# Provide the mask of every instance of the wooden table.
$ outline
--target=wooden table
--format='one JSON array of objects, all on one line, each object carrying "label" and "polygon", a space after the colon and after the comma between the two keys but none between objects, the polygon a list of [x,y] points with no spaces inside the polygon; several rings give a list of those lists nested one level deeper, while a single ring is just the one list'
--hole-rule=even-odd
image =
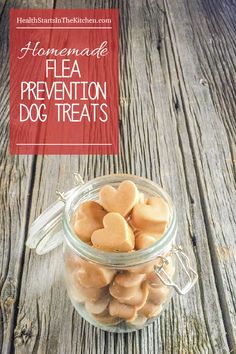
[{"label": "wooden table", "polygon": [[[3,354],[11,353],[110,354],[129,353],[142,354],[236,353],[236,269],[235,204],[234,174],[235,170],[234,143],[236,127],[235,120],[235,38],[236,7],[233,0],[152,0],[108,1],[18,0],[12,1],[2,0],[0,5],[2,38],[0,58],[1,62],[0,149],[0,221],[1,227],[0,250],[1,289],[0,332],[0,347]],[[184,246],[199,274],[199,282],[186,297],[175,296],[162,316],[145,330],[127,334],[109,334],[93,327],[80,318],[71,305],[62,282],[62,261],[61,248],[41,258],[25,247],[29,225],[55,198],[55,190],[68,190],[72,184],[72,174],[76,170],[86,180],[109,173],[131,173],[147,177],[160,184],[168,191],[177,207],[179,225],[178,242]],[[9,115],[9,75],[8,14],[10,6],[23,7],[63,8],[120,7],[120,152],[118,156],[10,156],[8,135]],[[180,273],[180,282],[185,281]]]}]

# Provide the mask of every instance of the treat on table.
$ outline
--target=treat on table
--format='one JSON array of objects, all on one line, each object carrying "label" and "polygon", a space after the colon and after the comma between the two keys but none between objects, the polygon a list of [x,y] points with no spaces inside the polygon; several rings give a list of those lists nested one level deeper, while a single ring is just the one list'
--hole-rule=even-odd
[{"label": "treat on table", "polygon": [[[72,281],[70,289],[71,296],[76,302],[84,304],[86,309],[97,322],[114,325],[122,321],[132,326],[141,326],[149,319],[158,315],[162,311],[162,306],[169,296],[169,288],[164,285],[154,271],[154,266],[160,265],[160,259],[153,260],[145,264],[129,267],[125,270],[113,269],[90,262],[77,256],[72,255],[67,257],[66,262]],[[83,241],[95,249],[108,252],[120,252],[124,253],[135,252],[153,246],[164,234],[168,227],[170,216],[169,208],[164,199],[159,196],[150,197],[146,200],[144,194],[140,192],[134,183],[130,181],[123,181],[116,189],[109,185],[102,187],[99,193],[99,201],[87,201],[81,204],[75,212],[73,224],[76,235]],[[167,257],[163,267],[167,274],[172,277],[175,269],[171,257]]]}]

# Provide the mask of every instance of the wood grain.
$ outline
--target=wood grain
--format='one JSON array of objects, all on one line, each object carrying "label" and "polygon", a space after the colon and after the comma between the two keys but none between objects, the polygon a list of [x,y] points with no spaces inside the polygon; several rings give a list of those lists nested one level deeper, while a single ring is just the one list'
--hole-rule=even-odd
[{"label": "wood grain", "polygon": [[[3,354],[12,352],[14,336],[15,317],[18,310],[17,306],[18,302],[25,250],[25,239],[28,228],[29,208],[31,204],[32,178],[35,159],[30,156],[19,156],[11,157],[9,154],[9,53],[8,41],[9,25],[9,10],[13,3],[9,1],[3,1],[0,5],[0,31],[1,35],[0,50],[0,96],[1,98],[0,111],[0,214],[1,235],[0,238],[0,338],[0,349]],[[34,2],[15,1],[13,6],[34,6]]]},{"label": "wood grain", "polygon": [[[232,152],[235,147],[233,143],[233,129],[233,121],[230,135],[228,131],[228,124],[224,117],[219,118],[220,112],[212,101],[209,87],[214,88],[214,77],[212,77],[213,84],[209,81],[209,86],[202,85],[202,79],[197,62],[210,62],[209,55],[199,58],[195,64],[196,52],[189,44],[197,36],[199,29],[195,28],[194,32],[190,31],[190,24],[186,21],[180,30],[179,23],[185,11],[185,6],[176,6],[176,3],[170,3],[165,10],[170,13],[170,20],[168,25],[172,38],[176,40],[175,62],[180,74],[180,94],[183,98],[183,108],[190,140],[190,144],[194,160],[194,164],[208,238],[208,242],[214,270],[216,284],[220,297],[220,301],[229,342],[230,348],[236,350],[236,322],[235,303],[236,297],[235,293],[236,275],[236,255],[232,250],[236,249],[236,241],[234,236],[236,203],[235,192],[235,178]],[[222,79],[220,92],[227,95],[232,78],[227,78],[220,66],[221,61],[216,55],[214,59],[217,67],[217,72],[221,74]],[[224,52],[224,63],[228,62],[229,71],[235,74],[232,66],[230,50]],[[222,250],[228,250],[228,256],[221,257]],[[235,40],[231,32],[227,36],[227,40]],[[219,13],[220,9],[216,6],[215,11]],[[214,19],[214,10],[210,14]],[[205,46],[210,51],[211,45]],[[222,42],[221,35],[217,41]],[[181,55],[184,51],[188,55]],[[218,28],[222,26],[221,20]],[[226,20],[230,18],[225,15]],[[218,48],[219,53],[222,50]],[[213,64],[208,67],[212,68]]]},{"label": "wood grain", "polygon": [[[59,0],[55,2],[17,2],[17,6],[64,7],[120,7],[120,154],[116,156],[48,156],[31,158],[21,157],[9,159],[7,149],[6,125],[8,114],[8,94],[7,45],[5,40],[1,48],[5,56],[1,72],[1,94],[3,114],[1,120],[1,167],[1,217],[5,225],[2,237],[2,266],[1,316],[4,326],[0,333],[3,353],[91,353],[102,354],[211,353],[227,353],[235,351],[235,278],[236,270],[234,233],[235,217],[232,213],[235,209],[233,163],[233,145],[235,126],[233,115],[235,108],[233,84],[235,57],[233,4],[217,1],[215,7],[208,1],[153,1],[73,1],[69,3]],[[169,192],[177,208],[179,226],[178,241],[184,246],[199,274],[199,282],[185,298],[175,295],[162,317],[144,330],[129,334],[114,334],[106,333],[89,325],[75,312],[66,295],[62,277],[62,250],[58,249],[48,255],[40,257],[23,247],[28,226],[55,198],[55,190],[68,190],[73,183],[71,175],[77,170],[85,180],[109,173],[125,172],[147,177],[160,184]],[[14,296],[10,295],[10,306],[4,306],[9,302],[7,288],[13,273]],[[1,26],[6,30],[9,3],[3,10]],[[185,280],[180,271],[179,278],[181,285]],[[21,177],[13,179],[14,173]],[[14,327],[14,342],[12,337]]]},{"label": "wood grain", "polygon": [[14,321],[14,317],[17,309],[17,305],[19,294],[19,289],[25,248],[24,243],[24,232],[26,228],[27,220],[27,211],[29,200],[30,182],[32,161],[31,157],[9,157],[8,146],[9,141],[8,134],[9,112],[9,64],[8,43],[6,39],[8,38],[8,13],[9,5],[3,2],[0,7],[1,15],[1,21],[0,26],[1,36],[6,40],[1,40],[0,51],[0,59],[1,63],[0,76],[0,94],[1,98],[0,113],[1,118],[0,123],[0,223],[1,227],[0,246],[0,345],[0,349],[2,353],[6,353],[10,352],[12,337],[13,339]]}]

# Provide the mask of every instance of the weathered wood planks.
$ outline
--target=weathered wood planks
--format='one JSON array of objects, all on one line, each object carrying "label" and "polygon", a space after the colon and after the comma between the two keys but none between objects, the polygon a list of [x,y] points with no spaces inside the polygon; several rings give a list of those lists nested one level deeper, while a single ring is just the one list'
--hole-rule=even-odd
[{"label": "weathered wood planks", "polygon": [[[107,7],[112,6],[120,8],[120,54],[120,156],[91,156],[19,158],[12,159],[8,169],[1,169],[1,189],[6,190],[3,196],[2,213],[6,226],[3,238],[4,255],[2,265],[4,286],[1,293],[4,327],[1,333],[3,354],[13,352],[14,347],[16,353],[143,353],[228,353],[234,347],[235,305],[235,256],[231,250],[235,247],[232,228],[234,224],[232,146],[234,127],[234,121],[231,115],[234,111],[232,79],[235,47],[229,47],[233,42],[233,18],[229,11],[230,5],[213,9],[208,2],[138,1],[74,1],[70,4],[60,0],[53,4],[34,3],[41,7]],[[146,176],[161,184],[171,195],[177,207],[179,222],[179,242],[183,244],[201,276],[198,285],[185,297],[180,298],[176,295],[162,317],[147,329],[127,335],[117,335],[106,333],[94,328],[81,319],[75,312],[66,296],[62,280],[61,249],[57,250],[46,256],[40,257],[23,247],[28,226],[55,198],[55,190],[67,190],[72,184],[71,174],[78,170],[85,179],[113,172],[123,172]],[[15,292],[12,305],[6,308],[6,286],[9,282],[10,274],[14,274]],[[4,79],[1,88],[4,92],[4,111],[7,107],[6,76],[0,76]],[[21,178],[10,183],[12,164]],[[8,161],[6,152],[7,140],[4,134],[2,158],[4,163]],[[8,8],[4,8],[1,24],[5,29]],[[219,44],[226,48],[224,59],[221,52],[214,51]],[[16,2],[18,6],[32,7],[33,3]],[[8,114],[7,109],[1,123],[5,127]],[[33,194],[27,198],[23,196],[27,188]],[[12,201],[12,213],[8,212],[8,201]],[[19,204],[13,203],[11,193],[19,200]],[[14,233],[21,233],[20,238],[9,238]],[[225,69],[219,73],[218,67],[224,64]],[[219,15],[221,36],[217,26]],[[224,92],[225,82],[231,82]],[[1,75],[6,75],[7,71],[2,69]],[[11,334],[15,325],[14,340]],[[2,51],[7,55],[7,46]],[[22,213],[25,220],[21,225]],[[8,221],[5,215],[11,215]],[[184,281],[180,273],[180,282]]]},{"label": "weathered wood planks", "polygon": [[[8,21],[9,9],[13,4],[9,1],[2,1],[0,5],[0,31],[1,35],[0,56],[0,95],[1,99],[0,110],[0,197],[1,204],[0,209],[0,223],[1,227],[0,244],[0,351],[5,354],[12,352],[13,348],[15,319],[16,317],[21,279],[24,262],[25,246],[25,237],[28,227],[28,210],[30,206],[30,196],[32,189],[32,176],[34,169],[34,157],[30,156],[19,156],[11,157],[9,154],[9,57],[8,35],[9,29]],[[25,1],[19,1],[13,6],[20,7],[26,5]],[[33,8],[34,2],[29,1],[27,4]]]},{"label": "weathered wood planks", "polygon": [[[210,73],[214,64],[206,66],[212,58],[211,50],[214,46],[215,36],[213,36],[213,43],[203,46],[207,51],[195,61],[198,48],[195,39],[202,30],[198,24],[193,32],[190,29],[190,21],[184,21],[183,26],[179,26],[181,19],[187,17],[186,7],[171,2],[165,9],[170,14],[168,26],[172,39],[176,41],[175,62],[179,72],[180,90],[180,95],[183,99],[183,106],[190,142],[201,200],[201,204],[205,222],[217,289],[220,295],[220,303],[231,349],[236,349],[236,314],[235,310],[236,258],[235,252],[236,242],[234,235],[235,227],[235,213],[236,207],[233,152],[235,137],[233,133],[234,120],[230,112],[235,103],[232,99],[227,115],[221,115],[221,110],[216,108],[222,104],[222,96],[220,96],[219,102],[212,100],[211,92],[216,87],[214,77]],[[213,57],[217,68],[215,76],[222,76],[220,95],[225,95],[229,91],[233,94],[233,77],[235,73],[230,53],[236,47],[226,47],[222,58],[221,45],[225,43],[221,35],[217,36],[218,43],[216,52],[221,55]],[[201,5],[209,8],[212,18],[222,10],[220,4],[215,7],[215,14],[209,2]],[[229,30],[231,22],[225,29],[227,41],[231,41],[235,44],[236,39]],[[198,63],[205,65],[205,72],[200,72]],[[213,33],[205,28],[206,38]],[[221,16],[218,23],[219,33],[222,25]],[[207,17],[209,13],[205,12],[205,21],[209,21]],[[225,20],[229,19],[225,10]],[[203,18],[199,9],[199,18]],[[228,69],[231,75],[226,74]],[[228,62],[227,70],[224,68]],[[190,45],[193,40],[194,46]],[[208,81],[207,86],[204,80]]]},{"label": "weathered wood planks", "polygon": [[8,62],[9,58],[8,49],[8,12],[9,4],[2,2],[0,9],[1,13],[1,19],[0,28],[1,34],[0,59],[1,63],[0,76],[0,94],[1,98],[0,113],[1,118],[0,123],[0,223],[1,227],[0,246],[0,302],[1,306],[0,311],[0,348],[3,353],[10,352],[11,342],[13,337],[14,323],[14,318],[17,308],[17,304],[19,293],[25,246],[24,245],[24,235],[27,223],[27,206],[29,202],[29,196],[32,161],[32,157],[10,157],[8,150],[9,96],[9,67]]}]

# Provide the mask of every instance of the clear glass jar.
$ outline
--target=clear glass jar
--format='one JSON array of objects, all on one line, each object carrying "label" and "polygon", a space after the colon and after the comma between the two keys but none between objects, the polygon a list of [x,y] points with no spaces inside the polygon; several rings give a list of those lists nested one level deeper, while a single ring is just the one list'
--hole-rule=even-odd
[{"label": "clear glass jar", "polygon": [[[181,249],[175,246],[177,227],[176,214],[174,206],[169,196],[161,187],[147,179],[131,175],[117,174],[100,177],[83,184],[72,192],[65,204],[62,219],[64,234],[63,250],[65,269],[65,280],[69,296],[74,307],[83,318],[92,324],[104,330],[115,332],[130,332],[144,327],[157,318],[166,307],[172,295],[174,289],[180,294],[186,294],[197,280],[197,274],[190,266],[188,258]],[[114,253],[102,251],[92,247],[80,240],[73,230],[73,219],[75,211],[81,203],[90,200],[98,200],[98,194],[101,187],[108,184],[116,188],[123,180],[129,180],[135,183],[139,191],[147,197],[160,196],[167,202],[170,210],[170,219],[168,227],[164,235],[153,245],[145,249],[127,253]],[[181,265],[189,279],[184,289],[180,289],[175,283],[175,269]]]}]

